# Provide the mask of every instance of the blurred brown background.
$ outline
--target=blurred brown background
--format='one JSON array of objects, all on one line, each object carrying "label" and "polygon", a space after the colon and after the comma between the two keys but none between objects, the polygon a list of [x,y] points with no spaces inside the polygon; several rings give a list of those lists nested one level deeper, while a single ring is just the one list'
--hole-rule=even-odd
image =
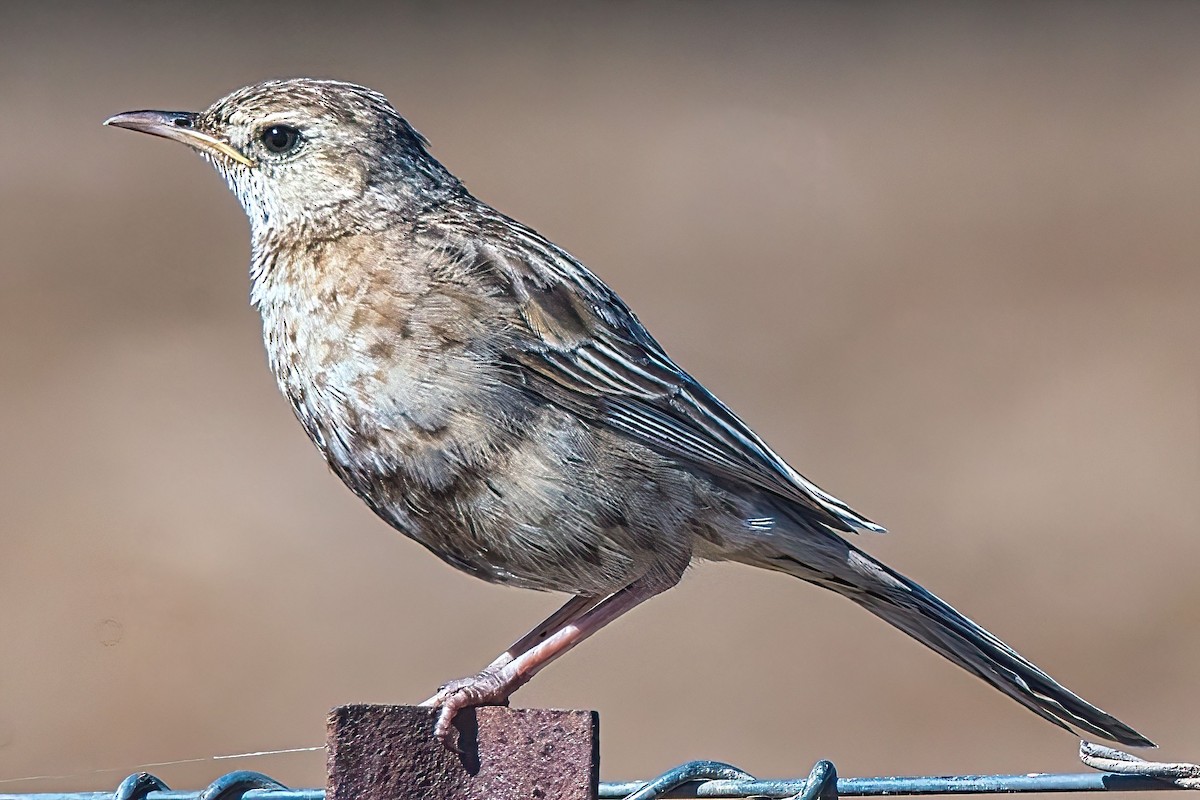
[{"label": "blurred brown background", "polygon": [[[739,412],[802,471],[893,530],[863,544],[981,621],[1077,691],[1159,740],[1164,758],[1200,759],[1195,677],[1200,666],[1198,328],[1200,233],[1200,5],[1179,3],[918,5],[607,3],[586,7],[409,4],[328,9],[296,3],[0,5],[0,779],[117,767],[118,772],[0,785],[0,791],[111,787],[138,763],[321,744],[326,709],[350,701],[418,702],[443,680],[475,671],[561,600],[487,585],[456,573],[384,526],[327,472],[272,385],[247,292],[247,228],[237,204],[206,165],[179,146],[99,127],[106,115],[133,108],[196,109],[249,81],[302,74],[345,78],[383,90],[478,195],[560,241],[614,285],[679,361]],[[578,649],[517,695],[518,704],[600,709],[605,779],[648,777],[691,757],[718,758],[764,776],[801,775],[817,757],[834,758],[843,774],[1075,770],[1075,741],[843,600],[784,577],[713,564]],[[173,787],[198,787],[232,767],[259,768],[294,786],[323,783],[321,753],[155,768]]]}]

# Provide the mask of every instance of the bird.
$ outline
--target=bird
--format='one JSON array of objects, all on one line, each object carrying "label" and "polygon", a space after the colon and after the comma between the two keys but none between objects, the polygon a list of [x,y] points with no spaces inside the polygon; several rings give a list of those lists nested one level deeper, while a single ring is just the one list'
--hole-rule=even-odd
[{"label": "bird", "polygon": [[790,575],[848,598],[1058,727],[1130,746],[1155,746],[1145,736],[1067,689],[983,627],[849,541],[852,534],[885,530],[800,474],[722,402],[675,362],[612,289],[564,248],[477,198],[431,154],[429,143],[382,94],[359,85],[321,78],[272,79],[237,89],[200,112],[131,111],[108,118],[105,124],[171,139],[193,148],[220,173],[245,210],[251,230],[250,300],[261,314],[268,364],[301,425],[335,474],[385,522],[458,570],[494,583],[571,595],[566,603],[475,675],[448,682],[422,704],[437,709],[433,734],[450,748],[454,717],[468,707],[501,703],[551,662],[637,605],[673,587],[694,561],[732,561]]}]

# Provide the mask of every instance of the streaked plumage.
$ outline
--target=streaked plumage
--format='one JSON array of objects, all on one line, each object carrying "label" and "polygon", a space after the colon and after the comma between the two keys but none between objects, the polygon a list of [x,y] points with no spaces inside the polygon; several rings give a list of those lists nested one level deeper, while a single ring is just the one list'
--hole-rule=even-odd
[{"label": "streaked plumage", "polygon": [[[221,171],[247,211],[252,227],[252,300],[262,313],[269,362],[296,415],[335,473],[382,518],[447,562],[485,580],[578,596],[476,677],[445,686],[430,702],[444,707],[437,734],[447,737],[454,712],[468,704],[500,701],[553,659],[622,612],[675,584],[694,558],[738,561],[796,576],[844,595],[1058,725],[1131,745],[1150,744],[1134,730],[1066,690],[999,640],[920,587],[849,544],[839,533],[884,530],[797,473],[712,394],[673,362],[616,294],[562,248],[476,199],[428,153],[425,142],[378,93],[348,84],[303,79],[267,82],[240,90],[188,118],[123,115],[111,121],[195,145]],[[219,139],[231,152],[188,138],[186,128]],[[268,143],[288,144],[291,130],[298,132],[295,148],[272,154]]]}]

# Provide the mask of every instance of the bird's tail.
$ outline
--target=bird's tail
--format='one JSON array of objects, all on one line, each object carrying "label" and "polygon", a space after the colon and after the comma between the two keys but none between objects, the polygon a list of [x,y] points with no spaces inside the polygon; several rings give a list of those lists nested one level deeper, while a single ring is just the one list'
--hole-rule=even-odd
[{"label": "bird's tail", "polygon": [[1069,691],[1002,641],[917,584],[830,532],[810,531],[802,537],[780,537],[772,542],[771,552],[740,553],[733,559],[790,574],[840,593],[988,683],[1048,721],[1073,732],[1083,732],[1128,746],[1153,747],[1154,743],[1124,723]]}]

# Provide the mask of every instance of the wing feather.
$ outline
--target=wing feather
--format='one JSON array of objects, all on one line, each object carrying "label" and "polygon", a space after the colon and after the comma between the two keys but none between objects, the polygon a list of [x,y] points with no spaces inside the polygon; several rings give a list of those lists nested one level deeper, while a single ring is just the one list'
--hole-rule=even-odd
[{"label": "wing feather", "polygon": [[475,269],[490,269],[499,279],[500,286],[518,302],[525,325],[514,331],[506,357],[525,369],[513,371],[513,378],[554,403],[648,445],[661,453],[728,479],[750,484],[797,504],[809,516],[837,531],[885,531],[796,472],[725,405],[672,361],[621,299],[604,283],[570,255],[522,224],[498,215],[493,223],[503,231],[490,248],[464,243],[462,257],[470,259]]}]

